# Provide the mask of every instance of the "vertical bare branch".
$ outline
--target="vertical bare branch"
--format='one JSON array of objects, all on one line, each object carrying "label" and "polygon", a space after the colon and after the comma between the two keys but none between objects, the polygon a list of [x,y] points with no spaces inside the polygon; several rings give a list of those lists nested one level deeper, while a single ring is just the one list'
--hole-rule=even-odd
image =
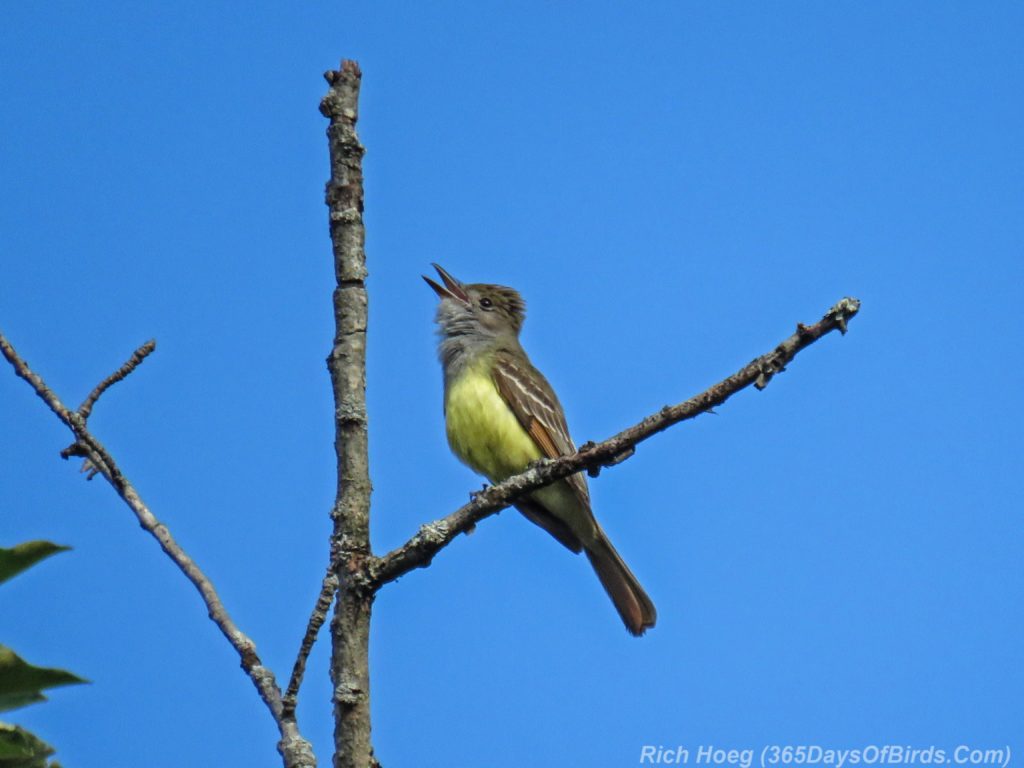
[{"label": "vertical bare branch", "polygon": [[338,479],[336,499],[333,511],[332,562],[337,562],[338,591],[331,628],[332,640],[331,672],[335,722],[335,768],[368,768],[375,763],[370,738],[370,715],[368,645],[373,592],[365,572],[371,556],[369,537],[370,492],[365,391],[367,307],[363,212],[363,179],[361,163],[364,151],[356,132],[361,72],[356,62],[344,60],[339,70],[324,74],[330,87],[319,108],[330,121],[327,131],[331,170],[326,192],[337,284],[333,297],[336,331],[328,363],[334,393]]}]

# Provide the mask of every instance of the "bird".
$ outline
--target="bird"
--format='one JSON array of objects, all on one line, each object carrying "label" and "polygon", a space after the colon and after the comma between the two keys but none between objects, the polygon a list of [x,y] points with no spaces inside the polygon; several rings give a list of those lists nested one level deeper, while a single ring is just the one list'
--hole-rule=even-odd
[{"label": "bird", "polygon": [[[440,299],[436,314],[439,359],[443,370],[446,436],[455,457],[495,484],[522,471],[541,458],[552,459],[576,452],[561,404],[547,379],[533,366],[519,339],[525,316],[525,302],[515,289],[493,284],[463,284],[437,264],[432,264],[442,282],[422,276]],[[513,504],[526,518],[542,528],[572,552],[585,554],[628,631],[638,637],[657,622],[655,606],[593,515],[586,477],[580,472],[536,490]]]}]

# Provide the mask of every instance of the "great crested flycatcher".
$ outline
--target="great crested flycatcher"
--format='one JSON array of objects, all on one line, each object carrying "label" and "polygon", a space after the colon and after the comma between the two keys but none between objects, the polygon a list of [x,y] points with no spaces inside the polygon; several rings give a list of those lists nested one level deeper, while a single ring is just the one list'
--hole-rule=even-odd
[{"label": "great crested flycatcher", "polygon": [[[443,285],[423,276],[440,299],[436,318],[439,328],[439,356],[443,369],[446,428],[449,445],[459,459],[495,484],[524,470],[535,460],[575,453],[561,405],[546,378],[532,365],[518,338],[525,317],[525,304],[518,292],[508,287],[485,284],[462,284],[434,263]],[[637,636],[656,623],[656,608],[609,540],[592,513],[587,482],[581,472],[539,489],[514,504],[520,511],[574,553],[584,552],[630,633]]]}]

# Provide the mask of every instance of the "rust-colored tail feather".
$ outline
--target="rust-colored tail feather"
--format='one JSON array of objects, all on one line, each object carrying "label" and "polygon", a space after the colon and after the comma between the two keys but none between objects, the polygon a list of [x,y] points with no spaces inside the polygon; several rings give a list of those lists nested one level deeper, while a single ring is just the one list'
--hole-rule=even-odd
[{"label": "rust-colored tail feather", "polygon": [[613,546],[605,534],[599,530],[597,537],[585,547],[586,555],[629,632],[635,636],[640,636],[649,628],[654,626],[656,621],[656,610],[653,603]]}]

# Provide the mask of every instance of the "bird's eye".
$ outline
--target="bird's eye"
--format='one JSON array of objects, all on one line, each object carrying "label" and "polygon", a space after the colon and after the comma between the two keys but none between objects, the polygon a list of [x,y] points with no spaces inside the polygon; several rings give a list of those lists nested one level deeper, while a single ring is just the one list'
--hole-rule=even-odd
[{"label": "bird's eye", "polygon": [[493,309],[493,302],[489,297],[484,297],[480,299],[480,306],[485,309]]}]

